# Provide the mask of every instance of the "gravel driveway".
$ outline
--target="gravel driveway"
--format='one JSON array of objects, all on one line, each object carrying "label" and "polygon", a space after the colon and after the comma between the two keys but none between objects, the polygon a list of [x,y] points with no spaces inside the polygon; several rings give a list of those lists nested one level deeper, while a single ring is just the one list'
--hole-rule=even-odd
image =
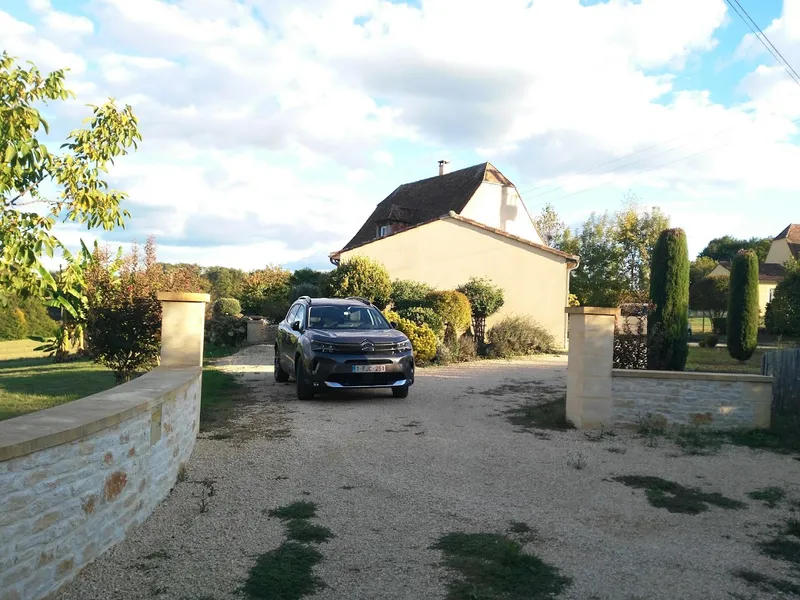
[{"label": "gravel driveway", "polygon": [[[733,577],[736,569],[748,569],[774,577],[791,576],[790,568],[761,554],[755,544],[790,514],[790,498],[800,499],[800,464],[794,458],[725,445],[713,456],[685,456],[668,441],[651,448],[630,431],[594,442],[578,431],[544,433],[521,430],[502,412],[529,400],[564,393],[567,358],[557,357],[421,369],[408,399],[394,399],[389,392],[360,392],[308,402],[296,401],[292,385],[273,383],[270,348],[258,345],[227,359],[225,369],[241,374],[253,394],[253,401],[241,407],[237,424],[229,430],[202,434],[188,467],[188,477],[128,539],[91,565],[59,596],[62,600],[169,598],[219,600],[237,597],[257,556],[275,548],[285,539],[282,522],[265,514],[270,509],[304,499],[318,504],[318,519],[337,536],[318,547],[325,559],[313,571],[327,586],[312,597],[321,599],[444,599],[451,576],[441,565],[442,555],[430,547],[442,535],[453,532],[505,532],[512,521],[528,523],[535,531],[525,548],[573,580],[559,598],[601,600],[779,598]],[[700,514],[677,514],[650,505],[643,491],[610,479],[620,475],[652,475],[748,503],[737,511],[713,506]],[[775,509],[748,498],[747,492],[771,486],[781,487],[789,494]],[[207,511],[201,512],[200,497],[206,495]]]}]

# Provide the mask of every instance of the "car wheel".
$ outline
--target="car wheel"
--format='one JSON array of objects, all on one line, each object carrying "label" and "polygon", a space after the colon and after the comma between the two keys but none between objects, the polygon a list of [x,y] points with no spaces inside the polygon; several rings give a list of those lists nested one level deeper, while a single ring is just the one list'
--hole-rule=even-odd
[{"label": "car wheel", "polygon": [[404,398],[408,397],[409,391],[409,386],[402,386],[400,387],[396,387],[392,388],[392,393],[395,398]]},{"label": "car wheel", "polygon": [[305,370],[302,359],[298,359],[296,363],[297,398],[300,400],[311,400],[314,396],[314,391],[313,384],[308,381],[306,377]]},{"label": "car wheel", "polygon": [[288,373],[284,371],[280,363],[279,354],[277,347],[275,350],[274,367],[274,378],[276,382],[280,383],[284,383],[288,381],[290,377]]}]

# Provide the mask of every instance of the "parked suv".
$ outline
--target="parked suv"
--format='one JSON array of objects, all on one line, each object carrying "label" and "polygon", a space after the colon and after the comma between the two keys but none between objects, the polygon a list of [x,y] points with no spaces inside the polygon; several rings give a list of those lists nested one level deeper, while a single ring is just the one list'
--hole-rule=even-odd
[{"label": "parked suv", "polygon": [[292,375],[296,380],[298,399],[312,399],[316,391],[331,389],[391,388],[394,397],[405,398],[414,380],[414,362],[411,343],[405,335],[395,329],[395,324],[388,322],[382,313],[367,300],[359,298],[336,299],[304,297],[293,304],[278,329],[275,347],[274,378],[278,382],[287,382]]}]

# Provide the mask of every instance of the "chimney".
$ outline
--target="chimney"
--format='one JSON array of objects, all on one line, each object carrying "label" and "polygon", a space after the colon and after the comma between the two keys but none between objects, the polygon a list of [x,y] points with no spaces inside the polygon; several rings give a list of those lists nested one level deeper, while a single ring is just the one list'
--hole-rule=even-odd
[{"label": "chimney", "polygon": [[440,160],[438,161],[439,167],[439,175],[441,176],[447,174],[449,171],[449,167],[450,161],[446,160]]}]

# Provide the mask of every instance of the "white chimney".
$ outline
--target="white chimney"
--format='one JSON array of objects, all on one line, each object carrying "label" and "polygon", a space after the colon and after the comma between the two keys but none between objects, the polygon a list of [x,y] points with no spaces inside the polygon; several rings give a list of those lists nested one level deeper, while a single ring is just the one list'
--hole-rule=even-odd
[{"label": "white chimney", "polygon": [[449,171],[449,167],[450,161],[446,160],[440,160],[438,161],[439,167],[439,175],[441,176],[447,174]]}]

